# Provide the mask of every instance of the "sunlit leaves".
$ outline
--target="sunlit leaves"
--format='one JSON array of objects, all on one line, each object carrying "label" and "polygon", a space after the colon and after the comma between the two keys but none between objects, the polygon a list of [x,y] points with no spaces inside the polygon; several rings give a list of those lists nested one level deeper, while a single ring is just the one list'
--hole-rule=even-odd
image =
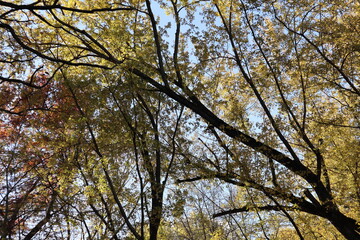
[{"label": "sunlit leaves", "polygon": [[[59,193],[57,221],[71,229],[87,232],[87,237],[112,238],[134,236],[139,239],[156,237],[160,225],[160,236],[165,236],[171,224],[177,227],[173,238],[184,236],[194,237],[205,231],[209,239],[223,238],[232,231],[232,236],[276,238],[294,236],[287,224],[296,222],[305,237],[327,235],[325,220],[311,229],[308,224],[319,220],[308,213],[326,218],[340,229],[343,221],[332,217],[344,218],[355,229],[351,219],[358,216],[358,154],[359,68],[358,3],[354,1],[214,1],[36,1],[28,6],[10,5],[1,10],[1,41],[1,92],[0,109],[3,114],[0,135],[10,141],[10,145],[0,144],[9,162],[2,167],[9,173],[19,174],[12,180],[24,173],[34,176],[44,185],[35,189],[49,199],[52,189]],[[238,207],[238,214],[213,220],[211,214]],[[32,187],[26,184],[19,188],[23,192]],[[187,189],[187,182],[194,183],[194,188]],[[261,213],[270,208],[274,213]]]}]

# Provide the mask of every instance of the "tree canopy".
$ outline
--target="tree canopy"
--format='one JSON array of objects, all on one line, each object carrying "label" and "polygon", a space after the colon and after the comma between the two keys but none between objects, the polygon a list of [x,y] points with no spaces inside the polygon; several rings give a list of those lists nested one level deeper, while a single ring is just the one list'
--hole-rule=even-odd
[{"label": "tree canopy", "polygon": [[0,157],[0,235],[2,239],[288,239],[360,239],[360,115],[360,3],[355,0],[308,1],[270,0],[127,0],[107,1],[85,0],[0,0]]}]

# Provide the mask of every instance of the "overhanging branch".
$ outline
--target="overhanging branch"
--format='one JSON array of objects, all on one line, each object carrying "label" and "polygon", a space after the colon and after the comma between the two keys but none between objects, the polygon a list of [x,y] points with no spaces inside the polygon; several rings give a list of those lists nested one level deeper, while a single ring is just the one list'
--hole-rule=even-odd
[{"label": "overhanging branch", "polygon": [[237,213],[253,211],[257,210],[260,211],[282,211],[282,209],[288,210],[289,211],[300,210],[299,208],[292,206],[281,206],[271,205],[268,205],[264,206],[245,206],[238,208],[236,208],[229,210],[222,211],[213,215],[214,218],[226,215]]}]

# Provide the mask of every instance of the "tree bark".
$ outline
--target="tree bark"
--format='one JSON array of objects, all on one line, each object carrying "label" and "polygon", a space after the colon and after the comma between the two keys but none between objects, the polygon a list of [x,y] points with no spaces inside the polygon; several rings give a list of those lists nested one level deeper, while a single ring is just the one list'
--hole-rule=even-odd
[{"label": "tree bark", "polygon": [[150,216],[150,222],[149,227],[150,227],[149,231],[150,235],[150,240],[156,240],[157,238],[158,231],[159,229],[162,216],[162,212],[163,208],[162,199],[163,194],[161,189],[158,190],[162,192],[157,192],[153,193],[152,202],[152,208]]},{"label": "tree bark", "polygon": [[343,214],[341,212],[337,211],[337,212],[330,213],[328,219],[344,237],[349,240],[359,240],[360,238],[360,226],[354,219],[347,217]]}]

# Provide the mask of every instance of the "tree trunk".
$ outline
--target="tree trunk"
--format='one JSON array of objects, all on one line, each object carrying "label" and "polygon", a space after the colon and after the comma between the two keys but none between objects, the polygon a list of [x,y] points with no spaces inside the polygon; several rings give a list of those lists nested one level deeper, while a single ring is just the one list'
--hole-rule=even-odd
[{"label": "tree trunk", "polygon": [[332,215],[328,217],[328,219],[337,229],[346,239],[351,240],[360,240],[360,226],[358,225],[354,219],[347,217],[340,212],[338,211],[330,214]]},{"label": "tree trunk", "polygon": [[161,186],[158,187],[160,187],[157,192],[153,192],[152,204],[152,208],[150,218],[150,230],[149,228],[150,236],[150,240],[156,240],[157,238],[158,231],[160,224],[162,216],[163,204],[162,203],[163,191],[161,190]]}]

